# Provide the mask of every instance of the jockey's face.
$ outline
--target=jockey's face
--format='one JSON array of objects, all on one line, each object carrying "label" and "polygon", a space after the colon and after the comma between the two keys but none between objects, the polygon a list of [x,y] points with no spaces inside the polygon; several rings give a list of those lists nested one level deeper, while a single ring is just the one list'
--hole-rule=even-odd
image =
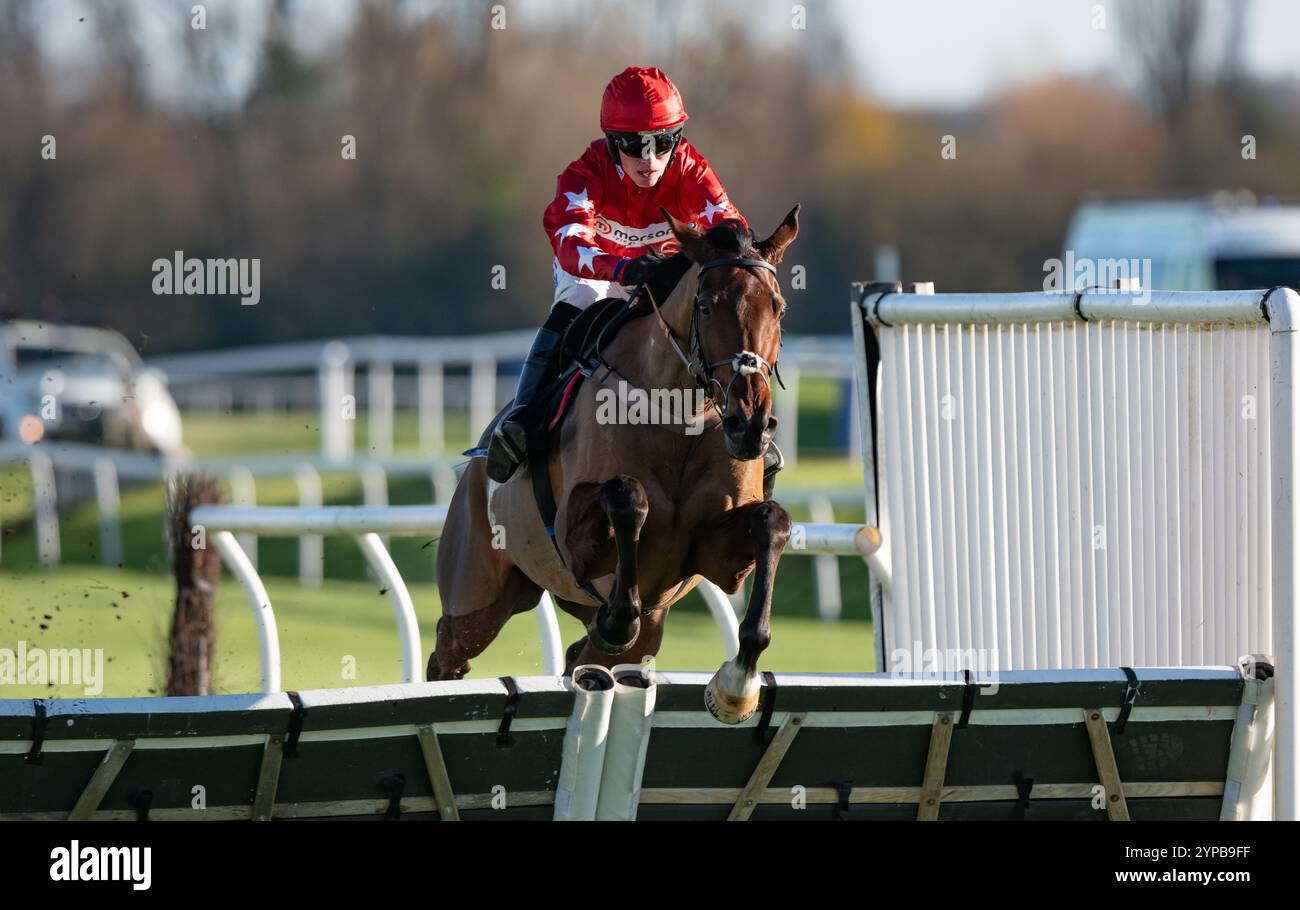
[{"label": "jockey's face", "polygon": [[671,156],[671,150],[666,151],[661,155],[656,155],[653,148],[649,148],[649,156],[639,157],[634,157],[619,149],[619,155],[622,169],[638,187],[645,188],[653,187],[663,176]]}]

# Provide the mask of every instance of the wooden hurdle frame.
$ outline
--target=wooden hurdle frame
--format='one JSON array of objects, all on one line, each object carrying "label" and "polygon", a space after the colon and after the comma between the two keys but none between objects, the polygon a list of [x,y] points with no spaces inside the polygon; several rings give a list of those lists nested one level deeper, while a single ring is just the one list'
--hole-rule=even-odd
[{"label": "wooden hurdle frame", "polygon": [[[1252,678],[1245,667],[1180,669],[1021,671],[978,680],[945,676],[766,674],[761,713],[735,728],[717,724],[702,707],[708,673],[650,673],[655,698],[641,767],[616,797],[639,790],[633,815],[651,819],[948,819],[981,818],[1128,820],[1240,818],[1262,783],[1268,752],[1242,707],[1270,704],[1273,680]],[[443,820],[551,817],[579,693],[568,678],[525,677],[266,694],[183,698],[0,700],[0,820],[258,820],[332,817]]]}]

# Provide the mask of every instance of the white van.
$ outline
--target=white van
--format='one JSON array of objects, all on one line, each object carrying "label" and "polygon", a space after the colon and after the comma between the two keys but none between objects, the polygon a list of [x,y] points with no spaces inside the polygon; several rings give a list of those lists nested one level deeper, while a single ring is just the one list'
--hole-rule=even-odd
[{"label": "white van", "polygon": [[1065,243],[1066,258],[1077,261],[1150,260],[1150,288],[1166,290],[1221,290],[1263,288],[1285,285],[1300,289],[1300,205],[1256,200],[1249,192],[1219,193],[1204,199],[1156,201],[1092,201],[1081,204],[1071,219]]}]

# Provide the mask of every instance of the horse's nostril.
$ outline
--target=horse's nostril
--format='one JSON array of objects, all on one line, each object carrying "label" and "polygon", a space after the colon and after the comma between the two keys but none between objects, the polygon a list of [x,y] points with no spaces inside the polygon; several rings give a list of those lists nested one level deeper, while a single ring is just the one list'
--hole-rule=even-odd
[{"label": "horse's nostril", "polygon": [[768,419],[766,432],[770,434],[775,432],[778,426],[779,421],[777,417],[772,416]]}]

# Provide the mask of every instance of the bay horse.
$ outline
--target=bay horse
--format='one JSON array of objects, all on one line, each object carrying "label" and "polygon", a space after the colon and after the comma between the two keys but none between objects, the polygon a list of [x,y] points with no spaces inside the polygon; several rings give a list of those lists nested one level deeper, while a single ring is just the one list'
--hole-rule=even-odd
[{"label": "bay horse", "polygon": [[[439,543],[437,577],[443,611],[428,668],[428,679],[460,679],[512,615],[535,608],[543,588],[552,593],[559,607],[586,624],[588,633],[566,651],[566,675],[579,664],[635,662],[660,650],[667,610],[705,578],[733,594],[752,571],[755,576],[734,659],[724,662],[707,687],[705,702],[722,723],[741,723],[755,711],[759,695],[757,661],[770,642],[770,611],[776,567],[791,534],[790,516],[777,502],[763,499],[763,455],[774,429],[771,382],[781,343],[781,318],[787,308],[774,269],[799,230],[797,204],[770,237],[760,241],[726,223],[703,232],[664,213],[681,250],[664,265],[678,264],[679,281],[658,300],[650,283],[640,289],[655,313],[626,323],[602,351],[605,364],[581,384],[565,420],[551,437],[544,463],[529,462],[502,486],[488,480],[484,458],[473,458],[457,484]],[[598,392],[622,381],[641,390],[701,390],[712,412],[689,433],[683,425],[628,425],[601,418]],[[557,508],[552,537],[543,523],[530,475],[547,469]],[[478,442],[486,446],[491,426]]]}]

